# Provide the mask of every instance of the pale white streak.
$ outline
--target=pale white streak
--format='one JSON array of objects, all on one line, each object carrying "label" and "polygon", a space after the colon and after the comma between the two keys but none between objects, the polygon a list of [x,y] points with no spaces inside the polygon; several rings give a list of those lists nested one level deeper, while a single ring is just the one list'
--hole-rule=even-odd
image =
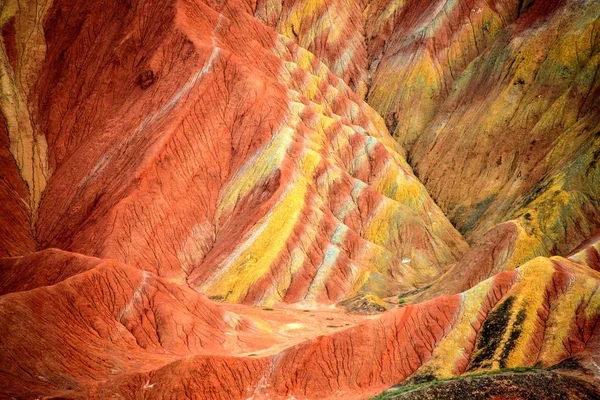
[{"label": "pale white streak", "polygon": [[349,230],[348,226],[344,224],[338,224],[335,231],[332,236],[331,238],[331,242],[336,245],[338,245],[338,246],[342,244],[342,240],[344,239],[346,234]]},{"label": "pale white streak", "polygon": [[597,370],[600,375],[600,368],[596,362],[595,361],[591,361],[591,364],[596,368],[596,372]]},{"label": "pale white streak", "polygon": [[122,149],[131,143],[136,136],[145,131],[164,116],[173,110],[182,98],[187,95],[203,76],[210,71],[213,66],[215,60],[220,52],[220,48],[215,47],[212,52],[206,64],[186,82],[182,88],[157,111],[147,116],[128,137],[124,144],[121,145],[119,150],[113,152],[107,157],[106,155],[99,160],[96,165],[92,168],[92,172],[81,181],[79,185],[83,185],[102,171],[117,156],[121,153]]},{"label": "pale white streak", "polygon": [[[317,295],[323,291],[327,279],[331,274],[341,252],[341,248],[342,242],[349,231],[349,227],[340,223],[331,237],[331,243],[325,252],[324,260],[319,268],[315,277],[308,290],[308,293],[304,300],[309,302],[314,301]],[[355,263],[353,262],[349,264],[350,270],[350,277],[349,281],[354,284],[361,268]]]},{"label": "pale white streak", "polygon": [[138,133],[145,130],[172,110],[179,102],[183,97],[187,95],[203,76],[210,71],[213,66],[215,60],[220,52],[220,48],[214,47],[209,59],[202,69],[201,69],[188,80],[178,92],[155,113],[151,114],[142,121],[142,123],[138,126],[130,137],[131,138],[135,136]]},{"label": "pale white streak", "polygon": [[126,313],[130,312],[137,303],[142,297],[143,291],[151,276],[150,272],[144,271],[140,283],[134,292],[131,299],[124,307],[119,314],[119,321]]},{"label": "pale white streak", "polygon": [[205,250],[210,247],[210,241],[214,239],[214,227],[207,219],[202,222],[194,225],[187,239],[183,244],[178,254],[178,258],[185,276],[189,274],[194,266],[201,263],[205,255]]},{"label": "pale white streak", "polygon": [[316,300],[317,295],[321,293],[325,285],[327,279],[331,273],[341,252],[339,247],[335,245],[329,244],[325,250],[323,261],[319,267],[315,276],[308,289],[307,294],[304,299],[305,301],[312,302]]},{"label": "pale white streak", "polygon": [[[447,7],[447,12],[453,9],[457,4],[457,0],[447,0],[445,1],[439,1],[433,4],[435,7],[427,13],[427,17],[422,20],[421,24],[417,25],[413,31],[413,35],[409,36],[407,34],[407,41],[411,40],[412,42],[416,36],[421,35],[424,30],[430,35],[434,33],[437,26],[440,23],[441,19],[438,19],[444,9]],[[432,25],[437,22],[436,26],[432,26]]]},{"label": "pale white streak", "polygon": [[150,389],[154,387],[156,385],[154,384],[150,384],[150,380],[149,377],[146,381],[146,382],[143,387],[144,390]]},{"label": "pale white streak", "polygon": [[371,136],[366,136],[366,142],[357,152],[352,162],[352,167],[355,173],[360,170],[360,168],[363,163],[368,161],[368,156],[373,150],[378,141],[377,139]]},{"label": "pale white streak", "polygon": [[250,175],[262,177],[266,177],[274,171],[281,163],[288,147],[291,143],[292,134],[287,135],[290,129],[283,121],[272,136],[270,141],[264,145],[250,157],[238,170],[230,181],[221,191],[218,202],[217,210],[217,220],[223,210],[223,204],[228,202],[233,196],[237,196],[244,186],[238,183],[249,181]]},{"label": "pale white streak", "polygon": [[[255,181],[250,179],[250,175],[265,177],[269,175],[280,166],[292,142],[294,131],[283,122],[279,126],[269,142],[264,145],[256,152],[242,165],[228,184],[221,192],[218,203],[216,220],[218,220],[221,213],[225,211],[225,205],[231,203],[232,199],[239,198],[248,182]],[[220,267],[217,272],[196,289],[201,292],[205,291],[218,281],[234,264],[237,260],[260,236],[271,222],[270,218],[274,210],[286,197],[291,190],[294,178],[285,188],[277,202],[265,216],[260,220],[259,225],[245,241],[225,260],[225,264]],[[292,109],[292,104],[288,104],[288,109]],[[239,182],[244,182],[241,186]]]},{"label": "pale white streak", "polygon": [[108,165],[111,158],[111,153],[106,152],[100,159],[88,174],[80,181],[79,185],[80,187],[86,184],[90,180],[94,178],[102,172]]},{"label": "pale white streak", "polygon": [[218,31],[221,27],[221,24],[223,20],[223,15],[221,14],[220,13],[216,24],[211,37],[211,42],[213,46],[213,47],[218,48],[218,40],[216,37]]},{"label": "pale white streak", "polygon": [[236,330],[241,322],[242,322],[242,317],[238,314],[229,311],[225,311],[223,315],[223,322],[230,328]]},{"label": "pale white streak", "polygon": [[[356,120],[356,119],[359,115],[360,111],[360,108],[357,103],[354,102],[353,101],[346,112],[346,115],[348,119],[352,122]],[[358,128],[362,128],[353,124],[352,127],[353,131],[359,132],[360,133]]]},{"label": "pale white streak", "polygon": [[354,184],[353,189],[348,199],[344,205],[340,208],[336,214],[336,217],[340,220],[344,220],[348,214],[357,208],[357,204],[356,203],[361,194],[364,189],[368,187],[368,185],[358,179],[354,179]]},{"label": "pale white streak", "polygon": [[351,63],[354,56],[355,49],[352,47],[345,50],[340,56],[334,65],[331,69],[333,72],[340,76],[345,72],[348,66]]},{"label": "pale white streak", "polygon": [[286,276],[279,278],[278,282],[265,290],[261,300],[266,300],[265,304],[270,304],[273,296],[276,292],[277,299],[283,300],[283,293],[278,292],[283,279],[286,283],[287,288],[292,278],[307,260],[307,254],[306,252],[312,244],[317,233],[313,227],[319,226],[324,214],[317,209],[316,216],[318,217],[310,222],[298,237],[299,243],[290,251],[290,258],[286,268],[287,268],[287,272]]}]

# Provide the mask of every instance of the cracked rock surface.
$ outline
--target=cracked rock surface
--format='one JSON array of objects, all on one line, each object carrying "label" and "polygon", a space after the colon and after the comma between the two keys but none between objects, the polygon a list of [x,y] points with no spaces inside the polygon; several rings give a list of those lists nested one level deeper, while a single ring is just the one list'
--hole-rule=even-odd
[{"label": "cracked rock surface", "polygon": [[599,395],[600,355],[600,3],[586,0],[455,0],[451,1],[239,0],[5,0],[0,9],[0,398],[136,399],[358,399],[394,395],[393,385],[416,385],[396,398],[542,398],[547,394],[591,398]]}]

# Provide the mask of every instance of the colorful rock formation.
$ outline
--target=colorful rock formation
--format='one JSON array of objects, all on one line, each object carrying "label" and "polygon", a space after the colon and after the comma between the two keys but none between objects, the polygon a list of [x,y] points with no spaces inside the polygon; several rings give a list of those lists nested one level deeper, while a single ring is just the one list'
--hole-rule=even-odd
[{"label": "colorful rock formation", "polygon": [[[55,247],[103,258],[113,258],[228,301],[257,303],[338,301],[374,282],[382,292],[411,287],[436,277],[448,261],[453,261],[467,249],[464,241],[435,205],[402,157],[403,150],[389,138],[381,119],[310,53],[259,23],[242,4],[219,11],[199,2],[175,2],[139,5],[56,2],[46,17],[46,57],[37,81],[39,91],[31,95],[30,117],[48,142],[46,185],[41,202],[30,203],[29,211],[34,237],[40,248]],[[19,46],[20,35],[5,39],[5,46]],[[118,25],[113,15],[127,15]],[[89,55],[78,53],[78,47],[88,49]],[[23,15],[17,14],[11,17],[15,24]],[[7,64],[18,73],[20,65]]]},{"label": "colorful rock formation", "polygon": [[[306,0],[295,2],[260,1],[256,16],[312,51],[365,98],[384,118],[390,131],[408,149],[418,177],[455,226],[474,244],[500,224],[512,221],[517,226],[498,230],[518,230],[515,247],[524,248],[506,268],[512,268],[538,255],[567,254],[599,226],[597,164],[599,143],[598,82],[597,76],[599,39],[597,32],[600,9],[597,2],[576,0],[560,1],[424,1],[318,2]],[[339,49],[338,42],[346,44],[346,52]]]},{"label": "colorful rock formation", "polygon": [[[364,398],[411,376],[438,379],[492,369],[525,366],[548,367],[597,347],[597,326],[600,319],[600,274],[586,266],[561,258],[537,258],[517,269],[500,274],[459,295],[442,297],[368,317],[350,317],[340,311],[273,310],[213,303],[194,290],[115,261],[104,261],[49,249],[44,253],[4,261],[3,270],[43,271],[56,266],[61,277],[51,281],[55,284],[32,289],[13,286],[13,290],[28,289],[3,295],[1,302],[3,368],[0,372],[0,390],[9,396],[22,397],[46,395],[74,398],[104,398],[112,396],[160,398],[274,398],[290,396],[313,398]],[[593,352],[591,361],[600,363],[599,355]]]},{"label": "colorful rock formation", "polygon": [[135,0],[7,0],[0,13],[0,398],[196,398],[200,399],[369,398],[396,384],[434,382],[417,395],[470,392],[478,382],[433,384],[441,380],[521,367],[535,367],[506,387],[505,396],[519,392],[524,383],[558,379],[557,392],[571,382],[576,395],[599,394],[600,332],[599,183],[600,121],[598,63],[600,8],[596,2],[581,0],[550,1],[474,0],[437,1]]}]

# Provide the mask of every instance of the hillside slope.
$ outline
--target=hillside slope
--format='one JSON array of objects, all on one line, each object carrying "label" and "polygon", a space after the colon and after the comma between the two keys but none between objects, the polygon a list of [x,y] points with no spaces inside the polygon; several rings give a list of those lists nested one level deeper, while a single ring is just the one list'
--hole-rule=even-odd
[{"label": "hillside slope", "polygon": [[[214,398],[218,399],[267,398],[365,398],[407,378],[432,380],[496,369],[523,366],[551,367],[572,356],[599,363],[597,326],[600,320],[600,273],[563,258],[537,258],[515,270],[504,272],[461,294],[402,307],[374,316],[349,318],[339,311],[262,310],[247,306],[218,305],[192,290],[115,261],[99,263],[93,258],[53,250],[53,257],[34,255],[4,263],[3,271],[29,266],[30,276],[54,267],[63,271],[63,278],[54,285],[13,292],[0,297],[0,317],[3,322],[1,351],[0,392],[12,397],[31,398],[43,395],[64,398],[103,398],[121,396],[128,398]],[[66,271],[87,263],[88,269],[70,276]]]},{"label": "hillside slope", "polygon": [[310,50],[364,97],[371,106],[383,116],[390,131],[409,152],[409,161],[435,201],[471,244],[480,246],[484,236],[516,236],[511,246],[519,249],[513,260],[507,262],[503,268],[513,268],[538,255],[566,255],[600,226],[598,196],[598,157],[600,122],[598,79],[600,9],[597,2],[581,0],[523,1],[496,0],[490,1],[460,0],[448,2],[400,1],[325,2],[280,0],[259,2],[254,15]]},{"label": "hillside slope", "polygon": [[600,362],[600,172],[599,44],[600,4],[584,0],[455,0],[451,1],[191,0],[6,0],[0,11],[0,398],[143,399],[360,399],[407,390],[411,398],[483,395],[514,396],[572,395],[584,399],[599,396]]},{"label": "hillside slope", "polygon": [[[24,236],[28,224],[39,249],[54,247],[102,258],[113,258],[227,301],[270,304],[280,302],[336,302],[367,287],[378,288],[382,295],[429,281],[466,250],[466,244],[425,191],[403,158],[403,150],[390,138],[380,117],[310,53],[259,23],[241,1],[222,8],[198,1],[142,2],[131,4],[116,1],[108,3],[57,1],[34,22],[11,2],[4,10],[6,30],[2,43],[6,54],[13,54],[2,65],[16,79],[6,84],[23,99],[23,108],[12,102],[4,103],[9,149],[18,162],[20,150],[37,154],[39,143],[45,142],[39,169],[17,164],[7,167],[5,191],[12,214],[23,216],[22,207],[29,213],[29,221],[7,224],[12,230],[6,236]],[[23,141],[18,118],[27,118],[35,139],[28,143]],[[29,191],[17,197],[9,186],[19,173]],[[31,246],[21,249],[7,241],[2,243],[6,255],[24,255]],[[29,92],[19,86],[17,78],[28,72],[35,85]],[[42,45],[30,50],[25,44],[34,33]],[[23,2],[23,7],[32,8],[34,3]],[[37,54],[44,45],[44,58]]]}]

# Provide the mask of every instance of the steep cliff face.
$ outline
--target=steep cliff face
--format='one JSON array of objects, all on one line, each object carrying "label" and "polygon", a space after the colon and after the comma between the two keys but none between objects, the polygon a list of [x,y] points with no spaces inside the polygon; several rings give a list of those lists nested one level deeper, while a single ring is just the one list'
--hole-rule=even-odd
[{"label": "steep cliff face", "polygon": [[[437,386],[441,380],[521,367],[536,368],[519,377],[490,377],[484,382],[511,381],[503,395],[519,392],[527,383],[572,382],[573,393],[600,393],[598,322],[600,318],[599,197],[600,112],[598,84],[600,4],[582,0],[547,1],[477,0],[434,1],[140,0],[8,0],[0,8],[0,338],[0,397],[265,399],[270,398],[366,398],[399,383],[434,382],[424,393],[472,393],[476,380]],[[349,313],[364,308],[370,315]]]}]

